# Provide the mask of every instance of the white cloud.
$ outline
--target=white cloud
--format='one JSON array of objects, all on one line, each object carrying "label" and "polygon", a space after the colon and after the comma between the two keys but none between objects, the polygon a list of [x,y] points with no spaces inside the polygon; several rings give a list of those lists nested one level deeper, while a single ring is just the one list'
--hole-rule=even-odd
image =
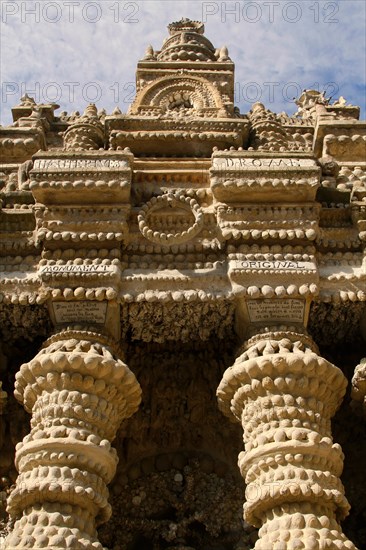
[{"label": "white cloud", "polygon": [[[62,110],[82,110],[98,91],[97,106],[111,112],[117,103],[125,112],[133,96],[136,64],[141,59],[148,44],[159,50],[167,33],[167,24],[184,16],[200,20],[205,17],[206,35],[217,48],[225,43],[236,66],[236,102],[245,113],[250,107],[251,100],[260,99],[272,110],[294,112],[294,106],[290,99],[303,88],[317,85],[322,89],[328,85],[329,92],[334,88],[350,102],[361,106],[365,117],[365,35],[366,5],[362,0],[314,1],[265,0],[233,2],[209,2],[166,0],[142,0],[129,2],[122,0],[37,1],[1,0],[1,34],[2,124],[11,123],[10,109],[26,90],[39,101],[51,100],[57,92]],[[70,18],[72,8],[70,4],[74,4],[74,22]]]}]

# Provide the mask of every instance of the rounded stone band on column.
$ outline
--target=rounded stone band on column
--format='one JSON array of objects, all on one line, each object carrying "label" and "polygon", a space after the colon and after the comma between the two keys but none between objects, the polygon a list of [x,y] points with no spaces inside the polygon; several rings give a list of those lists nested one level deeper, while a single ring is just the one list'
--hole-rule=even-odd
[{"label": "rounded stone band on column", "polygon": [[245,451],[239,454],[239,467],[247,485],[244,515],[246,521],[260,528],[255,550],[336,549],[356,549],[342,532],[339,521],[348,515],[349,507],[340,478],[344,456],[340,446],[332,440],[330,421],[341,402],[346,389],[347,382],[341,370],[317,354],[315,344],[305,334],[273,332],[259,335],[249,340],[234,365],[225,372],[217,392],[220,410],[231,419],[243,423]]},{"label": "rounded stone band on column", "polygon": [[16,448],[16,464],[19,474],[16,486],[9,498],[8,510],[15,523],[14,530],[7,538],[6,549],[42,548],[55,549],[101,550],[102,546],[97,538],[96,527],[109,519],[111,513],[107,485],[114,476],[118,460],[116,450],[110,446],[121,421],[128,418],[137,411],[141,398],[141,389],[134,375],[119,357],[120,350],[112,340],[92,331],[67,329],[48,339],[36,357],[28,363],[22,365],[16,376],[15,396],[31,414],[31,431]]}]

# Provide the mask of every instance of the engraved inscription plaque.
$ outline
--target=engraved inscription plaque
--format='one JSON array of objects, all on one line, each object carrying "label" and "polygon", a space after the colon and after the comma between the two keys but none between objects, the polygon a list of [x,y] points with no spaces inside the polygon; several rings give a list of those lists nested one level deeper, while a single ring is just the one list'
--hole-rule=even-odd
[{"label": "engraved inscription plaque", "polygon": [[270,321],[303,323],[305,315],[305,301],[298,299],[265,299],[261,300],[247,300],[247,306],[250,322],[265,322]]},{"label": "engraved inscription plaque", "polygon": [[74,170],[80,169],[81,170],[98,170],[123,169],[128,167],[126,160],[114,159],[69,159],[36,159],[34,163],[34,170]]},{"label": "engraved inscription plaque", "polygon": [[253,270],[263,270],[270,269],[268,270],[289,271],[316,271],[316,264],[313,262],[293,260],[230,260],[230,266],[232,269]]},{"label": "engraved inscription plaque", "polygon": [[274,170],[290,168],[316,167],[315,161],[311,159],[281,158],[262,158],[236,157],[226,157],[222,158],[218,157],[213,157],[213,169],[238,170],[244,170],[263,169]]},{"label": "engraved inscription plaque", "polygon": [[52,305],[56,323],[81,322],[104,324],[106,319],[107,307],[107,302],[85,301],[75,301],[71,302],[54,302]]},{"label": "engraved inscription plaque", "polygon": [[39,275],[48,274],[46,275],[55,274],[94,274],[112,272],[116,269],[115,268],[104,264],[100,265],[90,264],[69,264],[67,265],[50,265],[42,266],[39,270]]}]

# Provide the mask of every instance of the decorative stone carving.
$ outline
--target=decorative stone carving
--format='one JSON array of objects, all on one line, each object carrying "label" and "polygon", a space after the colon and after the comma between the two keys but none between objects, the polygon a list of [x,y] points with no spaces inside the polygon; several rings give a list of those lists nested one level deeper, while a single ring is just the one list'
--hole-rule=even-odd
[{"label": "decorative stone carving", "polygon": [[[212,165],[210,171],[212,192],[220,207],[222,201],[229,204],[242,203],[265,203],[264,208],[271,209],[277,208],[270,203],[281,203],[284,207],[289,201],[298,203],[314,201],[320,181],[320,170],[313,159],[302,156],[256,153],[245,151],[215,151],[212,156]],[[287,216],[281,215],[281,221],[285,223]],[[272,219],[277,217],[273,211]],[[241,223],[246,219],[240,218]]]},{"label": "decorative stone carving", "polygon": [[46,149],[45,144],[43,131],[38,128],[33,128],[28,126],[19,128],[0,128],[0,153],[2,158],[6,158],[14,162],[23,162],[29,158],[40,149]]},{"label": "decorative stone carving", "polygon": [[90,331],[69,329],[50,338],[36,357],[28,363],[23,365],[17,375],[15,394],[27,411],[32,413],[31,431],[17,447],[16,464],[20,473],[16,485],[8,501],[8,510],[15,523],[14,530],[7,540],[6,549],[42,548],[101,549],[96,536],[95,527],[109,519],[111,510],[107,500],[108,494],[106,486],[114,476],[117,462],[117,455],[111,444],[121,421],[131,416],[139,407],[141,390],[133,374],[118,357],[120,350],[109,339]]},{"label": "decorative stone carving", "polygon": [[339,478],[343,465],[343,454],[339,445],[332,441],[330,420],[336,411],[345,392],[347,381],[339,369],[318,355],[313,342],[303,334],[284,332],[269,332],[252,338],[247,342],[234,365],[225,372],[217,392],[219,407],[224,414],[243,424],[245,451],[239,455],[239,467],[247,484],[244,516],[247,521],[260,528],[255,550],[279,550],[305,548],[356,548],[341,531],[339,520],[347,516],[350,507],[344,495],[343,487]]},{"label": "decorative stone carving", "polygon": [[167,61],[202,62],[216,61],[215,49],[211,43],[204,35],[204,25],[200,22],[191,20],[183,17],[180,21],[169,24],[168,28],[170,35],[164,42],[161,51],[157,53],[157,61]]},{"label": "decorative stone carving", "polygon": [[298,106],[298,110],[297,115],[301,116],[303,119],[312,123],[316,122],[317,116],[320,113],[326,113],[325,106],[329,104],[329,100],[323,95],[325,94],[315,90],[304,90],[301,96],[295,102]]},{"label": "decorative stone carving", "polygon": [[[169,193],[157,197],[153,197],[147,204],[142,207],[138,216],[139,228],[144,237],[153,242],[171,245],[175,244],[179,244],[191,239],[197,235],[202,228],[204,220],[202,211],[195,199],[181,195],[177,195]],[[190,225],[186,226],[186,219],[181,219],[180,224],[184,226],[181,231],[176,231],[174,226],[170,225],[174,223],[174,210],[188,213],[195,220]],[[147,219],[153,217],[157,211],[161,211],[165,209],[164,216],[159,219],[162,230],[155,230],[149,226]]]},{"label": "decorative stone carving", "polygon": [[[202,23],[184,19],[169,25],[169,35],[160,50],[149,46],[136,71],[136,97],[126,115],[117,106],[111,115],[91,104],[86,110],[55,115],[56,104],[38,104],[26,95],[12,110],[14,125],[0,128],[0,333],[11,362],[0,370],[0,376],[9,395],[18,365],[29,360],[53,328],[75,323],[87,330],[89,322],[128,344],[129,363],[144,387],[143,413],[121,428],[115,445],[123,464],[117,474],[114,520],[105,528],[101,543],[112,547],[132,544],[131,550],[150,544],[211,550],[250,550],[256,533],[247,523],[241,535],[239,495],[242,484],[239,474],[230,481],[220,474],[219,453],[230,472],[234,472],[241,427],[234,425],[235,438],[218,411],[213,391],[207,394],[207,380],[216,389],[223,370],[232,362],[232,349],[238,333],[242,342],[252,334],[268,330],[268,323],[276,323],[284,332],[301,331],[304,323],[325,357],[349,373],[364,354],[366,291],[366,198],[365,123],[358,120],[359,110],[341,98],[333,104],[321,93],[307,89],[298,100],[297,114],[273,113],[257,102],[247,115],[233,105],[238,82],[226,46],[210,44]],[[353,510],[344,530],[360,548],[366,545],[362,518],[365,512],[363,459],[365,423],[354,423],[356,407],[344,406],[335,419],[337,437],[348,454],[343,478]],[[74,502],[70,514],[53,484],[32,488],[39,481],[19,458],[21,473],[14,499],[15,515],[24,510],[24,536],[33,536],[31,521],[38,512],[25,507],[25,500],[39,497],[42,507],[54,506],[45,520],[58,513],[75,528],[81,499],[70,489]],[[17,477],[11,463],[21,430],[27,431],[27,420],[9,398],[3,415],[4,445],[0,463],[0,500]],[[295,353],[290,346],[286,358],[302,368],[305,386],[290,388],[297,405],[275,407],[285,422],[301,422],[298,428],[327,439],[326,430],[304,428],[302,394],[306,390],[308,353]],[[38,391],[56,369],[37,365],[42,355],[30,362],[31,378],[23,400],[35,400],[32,434],[18,454],[31,452],[30,447],[39,443],[36,427],[43,422],[39,409],[45,397],[31,394],[29,384]],[[192,462],[192,446],[205,464],[208,455],[215,466],[202,490],[199,467],[194,478],[174,470],[182,455]],[[327,475],[340,495],[336,462],[320,470],[315,453],[302,468],[312,481]],[[306,506],[314,506],[313,515],[322,516],[311,495],[300,504],[297,494],[280,506],[298,506],[307,522]],[[277,497],[269,495],[264,513],[259,503],[247,502],[254,516],[271,514]],[[363,402],[363,364],[355,370],[353,396]],[[56,455],[48,465],[37,451],[34,464],[35,476],[44,468],[58,468]],[[92,530],[99,506],[86,498],[91,507],[84,518]],[[60,429],[67,421],[65,401],[54,409]],[[88,393],[77,389],[78,371],[68,387],[70,396]],[[277,442],[288,472],[293,467],[286,458],[286,441]],[[5,511],[0,512],[0,537],[14,526],[5,527]],[[157,483],[134,512],[140,492]],[[329,441],[318,445],[317,451],[333,454]],[[272,352],[265,356],[282,365],[282,353]],[[282,465],[269,468],[267,476],[282,475]],[[93,474],[75,458],[71,468]],[[224,530],[235,514],[236,534]],[[329,493],[326,509],[345,506],[333,502]],[[213,380],[213,356],[221,360]],[[185,478],[171,489],[175,474]],[[325,391],[324,402],[329,421],[331,414]],[[267,432],[278,434],[279,427],[273,423]],[[105,475],[100,477],[101,492],[105,494]],[[43,394],[60,396],[57,387]],[[48,431],[57,421],[46,417]],[[69,444],[73,436],[54,438]],[[267,487],[265,478],[258,476],[257,484]],[[137,350],[141,348],[141,364],[135,362]],[[214,500],[222,494],[226,495],[217,507]],[[276,349],[276,335],[267,346]],[[205,453],[196,450],[205,439]],[[153,515],[155,500],[161,518]],[[160,368],[152,372],[153,357]],[[305,410],[312,416],[312,402]],[[92,451],[98,444],[84,444]],[[304,474],[296,469],[294,480]],[[293,543],[282,539],[283,548]],[[306,442],[298,442],[301,453]],[[183,504],[178,498],[188,494]],[[23,529],[17,521],[17,534]]]},{"label": "decorative stone carving", "polygon": [[64,135],[64,150],[69,151],[69,150],[84,151],[99,149],[103,147],[104,143],[104,130],[99,118],[96,106],[94,104],[90,104],[86,109],[83,115],[76,120],[66,131]]},{"label": "decorative stone carving", "polygon": [[217,112],[224,109],[221,95],[215,86],[209,81],[193,75],[181,76],[172,75],[164,77],[155,81],[149,86],[143,88],[136,98],[129,111],[131,115],[140,113],[140,111],[147,113],[148,106],[151,106],[151,110],[159,112],[170,118],[176,113],[184,117],[191,114],[196,117],[206,115],[217,116]]},{"label": "decorative stone carving", "polygon": [[233,146],[240,147],[246,141],[248,133],[248,119],[238,119],[234,111],[234,68],[225,46],[217,51],[203,34],[204,24],[183,18],[181,21],[169,25],[170,36],[164,43],[161,51],[155,52],[150,46],[143,60],[139,62],[136,81],[137,93],[126,117],[114,116],[106,118],[106,126],[110,147],[114,150],[128,146],[136,154],[151,154],[165,156],[165,146],[168,140],[170,155],[209,156],[214,146],[222,148]]},{"label": "decorative stone carving", "polygon": [[358,162],[364,162],[366,151],[366,128],[363,128],[362,134],[351,133],[353,135],[341,134],[342,135],[327,134],[324,139],[323,150],[324,156],[331,156],[337,159]]},{"label": "decorative stone carving", "polygon": [[262,103],[257,102],[252,107],[249,117],[251,125],[252,138],[250,142],[251,147],[255,150],[270,151],[311,151],[312,137],[310,134],[305,136],[301,134],[291,134],[283,127],[277,119],[276,115],[270,111],[266,109]]}]

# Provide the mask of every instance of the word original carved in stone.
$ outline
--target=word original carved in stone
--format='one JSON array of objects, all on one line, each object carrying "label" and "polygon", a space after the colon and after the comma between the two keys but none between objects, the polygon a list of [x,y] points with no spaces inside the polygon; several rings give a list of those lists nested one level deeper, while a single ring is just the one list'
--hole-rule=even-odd
[{"label": "word original carved in stone", "polygon": [[272,270],[287,271],[312,271],[316,269],[316,265],[311,262],[306,262],[294,260],[235,260],[230,262],[231,264],[231,268],[234,269],[267,270],[266,269]]}]

